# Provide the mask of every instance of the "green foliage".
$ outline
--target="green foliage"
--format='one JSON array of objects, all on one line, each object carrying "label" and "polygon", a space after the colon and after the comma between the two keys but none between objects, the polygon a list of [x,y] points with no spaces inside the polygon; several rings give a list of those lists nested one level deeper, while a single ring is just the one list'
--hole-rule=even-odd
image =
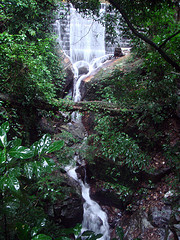
[{"label": "green foliage", "polygon": [[[54,34],[52,32],[52,24],[55,20],[55,18],[60,2],[55,0],[47,0],[43,1],[31,0],[12,0],[6,1],[2,0],[0,8],[0,67],[1,71],[0,78],[0,93],[7,94],[15,99],[15,102],[2,102],[0,108],[0,122],[1,124],[4,120],[9,121],[12,127],[12,131],[16,136],[21,137],[23,141],[28,145],[35,141],[34,135],[38,136],[37,123],[40,114],[36,104],[42,101],[51,103],[54,98],[62,97],[63,91],[65,73],[62,65],[62,61],[57,50],[57,45]],[[30,132],[35,133],[30,135]]]},{"label": "green foliage", "polygon": [[34,204],[37,202],[37,198],[29,193],[27,195],[26,188],[30,188],[32,192],[32,187],[36,180],[43,176],[45,174],[50,174],[54,169],[55,165],[54,161],[46,156],[47,153],[51,153],[57,151],[61,149],[63,145],[63,141],[59,141],[51,143],[51,139],[49,135],[44,135],[40,140],[36,142],[28,148],[21,145],[21,140],[15,137],[12,141],[8,141],[7,134],[10,129],[8,122],[5,122],[0,128],[0,171],[1,169],[0,179],[1,210],[0,218],[5,220],[5,224],[0,225],[1,228],[5,227],[4,228],[3,234],[7,235],[11,235],[15,234],[15,227],[17,230],[17,234],[19,235],[19,239],[31,239],[30,236],[34,239],[45,239],[45,235],[41,234],[41,235],[36,234],[40,231],[40,226],[38,229],[38,225],[33,228],[26,224],[17,223],[17,221],[23,220],[19,212],[23,213],[23,218],[27,214],[27,210],[29,209],[28,216],[25,221],[31,216],[33,209],[34,218],[38,217],[36,222],[40,221],[39,225],[43,227],[44,218],[44,214],[42,208],[35,208]]},{"label": "green foliage", "polygon": [[76,236],[75,239],[78,240],[83,240],[81,239],[90,240],[94,240],[98,239],[102,237],[102,234],[96,234],[92,231],[87,230],[82,233],[81,232],[81,228],[82,228],[81,224],[77,224],[74,228],[64,229],[62,229],[61,233],[65,235],[64,236],[57,239],[55,240],[70,240],[71,238],[66,237],[66,236],[74,234]]},{"label": "green foliage", "polygon": [[58,95],[56,93],[61,93],[63,85],[64,77],[63,69],[59,57],[56,53],[55,48],[55,41],[50,33],[50,27],[54,16],[53,12],[57,7],[54,1],[49,2],[49,1],[42,2],[33,0],[29,1],[25,0],[14,1],[14,0],[7,1],[9,2],[3,1],[1,5],[1,16],[3,28],[0,34],[0,50],[2,54],[0,58],[1,78],[0,91],[5,93],[17,95],[20,100],[26,104],[31,103],[37,99],[49,100]]},{"label": "green foliage", "polygon": [[[126,201],[128,197],[128,196],[132,196],[133,195],[133,191],[131,187],[123,185],[118,183],[119,181],[117,177],[117,183],[112,183],[112,182],[110,183],[108,182],[104,184],[105,189],[112,191],[114,191],[120,200],[121,200],[126,203]],[[113,175],[112,171],[110,174]]]},{"label": "green foliage", "polygon": [[[54,166],[54,163],[52,159],[47,158],[43,156],[46,153],[50,153],[61,149],[63,145],[62,141],[51,143],[51,139],[49,135],[44,135],[40,140],[36,142],[29,148],[21,146],[21,139],[16,138],[11,141],[7,142],[7,133],[9,130],[9,125],[7,121],[0,127],[0,145],[2,148],[0,152],[0,162],[1,172],[0,187],[3,192],[9,189],[12,191],[16,191],[20,190],[20,183],[18,179],[21,175],[25,176],[25,177],[30,179],[34,176],[40,177],[43,171],[50,172]],[[27,162],[23,161],[29,159],[36,158],[37,155],[42,161],[37,160],[33,161],[32,160]],[[23,169],[23,174],[22,172]]]},{"label": "green foliage", "polygon": [[[134,140],[125,133],[120,131],[118,131],[118,126],[114,126],[113,123],[110,118],[106,116],[107,117],[102,117],[98,119],[98,124],[95,129],[97,132],[96,136],[94,137],[94,141],[93,145],[97,147],[97,151],[96,155],[99,156],[98,155],[106,159],[109,159],[114,161],[118,163],[118,165],[126,165],[135,172],[138,171],[144,167],[148,162],[148,156],[142,152],[135,140]],[[117,127],[117,132],[116,130]]]}]

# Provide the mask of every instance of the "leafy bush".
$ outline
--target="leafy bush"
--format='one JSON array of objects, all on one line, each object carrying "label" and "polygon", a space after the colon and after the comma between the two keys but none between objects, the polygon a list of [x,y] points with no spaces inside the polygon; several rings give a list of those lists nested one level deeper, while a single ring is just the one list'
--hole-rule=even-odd
[{"label": "leafy bush", "polygon": [[32,0],[31,1],[23,0],[19,0],[17,1],[11,0],[7,2],[2,0],[0,14],[2,22],[1,23],[3,27],[0,33],[0,48],[1,53],[0,61],[1,75],[0,92],[17,95],[22,103],[33,103],[36,99],[50,100],[58,94],[56,93],[62,94],[62,89],[64,82],[64,74],[62,65],[59,57],[55,50],[56,44],[54,39],[50,33],[51,29],[51,24],[54,20],[54,16],[57,6],[53,0],[51,4],[48,0],[44,2]]},{"label": "leafy bush", "polygon": [[[36,180],[43,176],[45,174],[50,174],[54,170],[55,164],[53,160],[45,155],[47,154],[61,149],[63,145],[63,141],[59,141],[51,143],[51,139],[49,135],[45,135],[38,141],[33,144],[28,148],[21,145],[21,139],[15,138],[9,142],[7,138],[7,134],[10,128],[8,122],[5,122],[0,128],[0,171],[1,169],[0,178],[1,210],[0,219],[4,221],[0,224],[1,231],[3,237],[7,235],[13,237],[15,233],[15,228],[18,226],[25,229],[29,231],[29,226],[23,225],[23,226],[19,223],[17,223],[25,217],[25,221],[29,218],[31,210],[33,209],[34,218],[35,222],[31,223],[32,226],[39,221],[42,222],[47,220],[43,220],[45,216],[43,209],[39,207],[35,207],[34,203],[38,201],[37,197],[26,193],[26,188],[29,188],[30,185],[32,190],[34,183],[36,186]],[[31,236],[37,235],[41,228],[36,227],[30,230],[35,234]],[[18,215],[19,212],[24,213],[23,216]],[[29,213],[26,218],[27,211],[29,208]],[[35,219],[38,215],[38,217],[35,221]],[[26,208],[22,208],[26,206]]]},{"label": "leafy bush", "polygon": [[121,131],[121,129],[118,130],[118,126],[113,126],[113,120],[112,122],[110,117],[105,116],[105,117],[98,118],[97,123],[97,125],[95,129],[97,132],[93,139],[94,139],[93,145],[96,146],[96,155],[106,159],[109,159],[114,161],[119,165],[126,165],[135,172],[140,170],[141,169],[148,163],[149,157],[144,153],[142,151],[139,147],[135,140],[134,140],[125,133]]}]

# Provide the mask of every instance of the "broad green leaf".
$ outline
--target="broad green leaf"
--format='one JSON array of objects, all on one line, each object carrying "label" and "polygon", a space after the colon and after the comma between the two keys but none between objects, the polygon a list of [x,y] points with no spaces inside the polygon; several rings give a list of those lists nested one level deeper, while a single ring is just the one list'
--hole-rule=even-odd
[{"label": "broad green leaf", "polygon": [[33,164],[33,169],[34,173],[37,177],[41,177],[40,176],[42,173],[44,169],[42,168],[44,167],[42,167],[40,162],[34,161]]},{"label": "broad green leaf", "polygon": [[33,158],[34,157],[38,155],[38,149],[37,145],[38,147],[38,142],[33,143],[30,147],[30,148],[33,154]]},{"label": "broad green leaf", "polygon": [[90,236],[95,233],[91,231],[86,231],[82,233],[82,236]]},{"label": "broad green leaf", "polygon": [[36,155],[42,156],[41,155],[46,152],[49,147],[49,146],[51,143],[51,139],[50,135],[47,134],[45,135],[38,141],[33,144],[30,148],[34,153],[34,157]]},{"label": "broad green leaf", "polygon": [[6,132],[2,131],[0,134],[0,146],[5,147],[7,146],[7,136]]},{"label": "broad green leaf", "polygon": [[0,164],[4,163],[6,160],[6,148],[4,148],[4,149],[0,151]]},{"label": "broad green leaf", "polygon": [[104,235],[102,234],[97,234],[95,237],[95,239],[98,239],[102,237]]},{"label": "broad green leaf", "polygon": [[7,176],[5,173],[4,175],[0,177],[0,188],[3,192],[4,190],[4,188],[5,190],[7,186],[6,179],[7,181]]},{"label": "broad green leaf", "polygon": [[8,147],[10,147],[11,148],[20,146],[22,142],[22,140],[18,138],[17,138],[13,139],[13,140],[8,142]]},{"label": "broad green leaf", "polygon": [[49,153],[60,150],[63,146],[64,144],[64,143],[61,139],[60,141],[56,141],[51,144],[47,150],[47,153]]},{"label": "broad green leaf", "polygon": [[21,176],[21,168],[19,167],[13,167],[15,168],[10,168],[9,170],[9,174],[12,176],[17,177]]},{"label": "broad green leaf", "polygon": [[23,146],[20,146],[12,148],[9,152],[9,155],[15,158],[26,159],[32,158],[33,156],[34,155],[32,150]]},{"label": "broad green leaf", "polygon": [[53,159],[49,158],[47,158],[45,159],[47,163],[50,167],[54,167],[56,165]]},{"label": "broad green leaf", "polygon": [[82,225],[83,224],[75,224],[77,225],[73,228],[73,232],[75,235],[79,235],[81,233]]},{"label": "broad green leaf", "polygon": [[7,133],[8,132],[10,128],[9,129],[9,124],[10,123],[6,122],[2,124],[0,128],[0,131],[3,131]]},{"label": "broad green leaf", "polygon": [[30,163],[25,163],[24,168],[25,175],[30,179],[32,178],[33,174],[34,167],[34,163],[32,162],[28,162]]},{"label": "broad green leaf", "polygon": [[7,145],[7,133],[9,130],[9,124],[10,123],[6,122],[5,123],[1,125],[0,130],[0,146],[6,147]]},{"label": "broad green leaf", "polygon": [[44,168],[47,173],[53,172],[51,171],[54,169],[55,163],[53,165],[52,162],[49,162],[48,159],[43,158],[41,161],[41,165],[43,168],[44,171]]},{"label": "broad green leaf", "polygon": [[20,185],[18,179],[14,176],[9,174],[6,179],[6,183],[8,188],[13,191],[18,191],[20,189]]},{"label": "broad green leaf", "polygon": [[32,240],[52,240],[52,238],[51,237],[44,234],[40,234],[32,238]]}]

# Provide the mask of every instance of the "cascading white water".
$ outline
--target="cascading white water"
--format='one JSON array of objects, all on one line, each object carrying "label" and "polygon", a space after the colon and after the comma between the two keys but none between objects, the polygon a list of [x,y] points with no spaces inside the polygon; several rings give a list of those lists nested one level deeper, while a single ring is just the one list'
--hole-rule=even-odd
[{"label": "cascading white water", "polygon": [[71,7],[70,12],[70,56],[73,64],[74,63],[78,61],[83,60],[84,60],[90,63],[92,59],[105,55],[105,27],[96,21],[93,20],[89,18],[84,18],[77,12],[75,8]]},{"label": "cascading white water", "polygon": [[[83,213],[82,231],[80,232],[84,233],[83,232],[88,230],[92,231],[97,234],[102,234],[103,236],[98,240],[110,240],[109,231],[109,227],[108,222],[107,215],[101,208],[97,203],[90,198],[90,186],[85,182],[84,184],[82,180],[78,179],[76,172],[76,167],[74,168],[70,167],[72,166],[67,166],[69,167],[66,167],[66,170],[71,177],[80,183],[82,191],[82,197],[83,197],[85,201],[83,205],[84,215]],[[77,158],[77,156],[74,157]]]},{"label": "cascading white water", "polygon": [[[74,78],[73,99],[76,103],[81,100],[81,93],[80,89],[82,80],[90,75],[91,71],[99,67],[103,62],[109,58],[109,55],[105,57],[105,28],[100,24],[92,20],[93,19],[82,18],[80,14],[71,6],[70,13],[70,58],[73,64],[74,70]],[[84,212],[82,226],[82,232],[89,230],[93,231],[97,234],[101,233],[103,235],[100,240],[110,240],[109,231],[108,219],[106,214],[97,203],[90,198],[90,189],[89,185],[78,178],[75,170],[77,169],[71,166],[67,166],[66,170],[69,175],[77,181],[78,181],[81,186],[82,190],[82,195],[85,201],[83,206],[84,208]],[[72,121],[76,124],[82,124],[81,119],[77,113],[72,113]],[[79,162],[78,156],[74,156],[74,161]],[[58,40],[60,44],[63,40]],[[57,35],[61,36],[60,31]],[[60,30],[60,26],[58,29]]]}]

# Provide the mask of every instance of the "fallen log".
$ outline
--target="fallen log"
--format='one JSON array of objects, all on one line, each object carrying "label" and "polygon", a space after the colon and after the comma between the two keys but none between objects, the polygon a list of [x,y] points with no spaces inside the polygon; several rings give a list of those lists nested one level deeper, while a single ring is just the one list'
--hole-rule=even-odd
[{"label": "fallen log", "polygon": [[121,115],[122,113],[132,111],[125,108],[121,108],[116,104],[111,103],[102,101],[90,101],[86,102],[86,101],[75,102],[70,100],[62,99],[52,99],[50,103],[42,101],[36,99],[31,103],[26,104],[22,104],[22,100],[16,96],[11,96],[7,94],[0,93],[0,100],[5,102],[9,102],[12,106],[22,107],[26,107],[31,106],[35,108],[44,110],[49,111],[58,112],[56,111],[72,112],[76,111],[83,112],[87,111],[103,113],[106,115],[117,116],[117,115]]}]

